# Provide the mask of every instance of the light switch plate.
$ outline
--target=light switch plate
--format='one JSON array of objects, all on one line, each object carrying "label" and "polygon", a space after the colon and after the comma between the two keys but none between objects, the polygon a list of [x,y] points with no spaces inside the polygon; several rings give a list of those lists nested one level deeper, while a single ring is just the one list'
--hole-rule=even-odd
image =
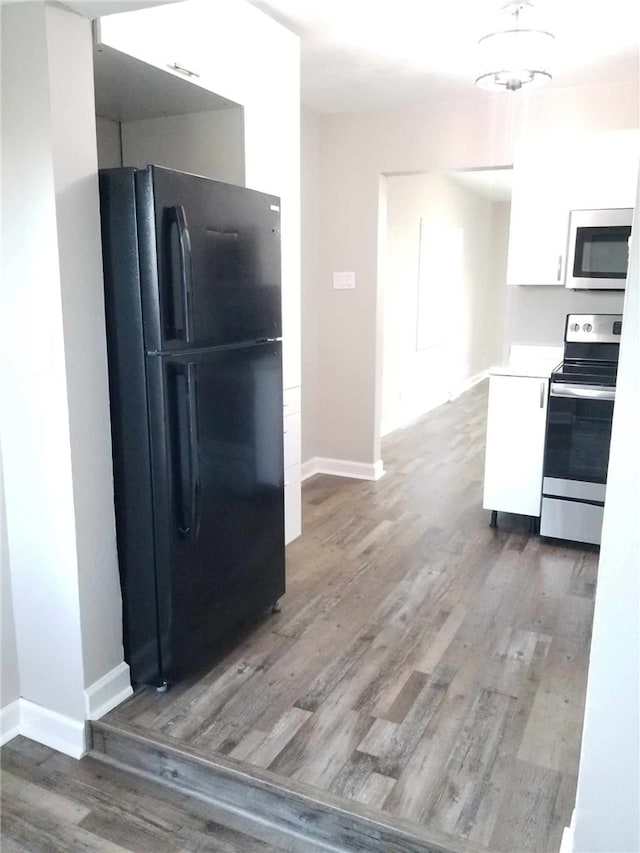
[{"label": "light switch plate", "polygon": [[342,290],[346,289],[347,290],[355,289],[355,273],[347,271],[333,272],[333,289]]}]

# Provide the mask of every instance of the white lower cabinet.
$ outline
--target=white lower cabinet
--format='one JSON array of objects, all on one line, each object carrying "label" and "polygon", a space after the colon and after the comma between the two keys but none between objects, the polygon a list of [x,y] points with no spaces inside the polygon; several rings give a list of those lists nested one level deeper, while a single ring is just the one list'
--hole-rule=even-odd
[{"label": "white lower cabinet", "polygon": [[301,535],[301,401],[300,386],[284,390],[283,428],[284,436],[284,472],[285,488],[284,492],[285,512],[285,543],[287,544]]},{"label": "white lower cabinet", "polygon": [[548,399],[548,378],[525,376],[492,375],[490,379],[483,507],[488,510],[520,514],[540,517],[544,445]]},{"label": "white lower cabinet", "polygon": [[295,412],[297,413],[285,414],[283,419],[284,429],[284,465],[285,469],[295,464],[299,464],[301,459],[301,412]]},{"label": "white lower cabinet", "polygon": [[285,544],[288,544],[301,535],[301,494],[300,463],[285,468]]}]

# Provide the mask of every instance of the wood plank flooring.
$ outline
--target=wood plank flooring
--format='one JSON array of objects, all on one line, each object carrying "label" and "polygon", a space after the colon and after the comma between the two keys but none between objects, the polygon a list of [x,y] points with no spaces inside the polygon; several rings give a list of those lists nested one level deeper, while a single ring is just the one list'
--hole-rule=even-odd
[{"label": "wood plank flooring", "polygon": [[92,723],[93,743],[91,756],[121,769],[203,799],[224,815],[240,816],[246,825],[267,827],[298,853],[328,852],[339,853],[491,853],[487,847],[401,818],[299,781],[295,781],[226,756],[204,756],[197,750],[157,733],[141,733],[121,721],[116,726],[102,720]]},{"label": "wood plank flooring", "polygon": [[217,665],[161,695],[145,688],[108,716],[112,724],[122,721],[145,733],[157,732],[209,755],[225,756],[458,837],[503,853],[557,851],[574,804],[597,567],[597,550],[542,540],[527,533],[527,520],[500,514],[498,530],[489,528],[489,514],[481,510],[487,387],[479,386],[384,441],[385,476],[377,483],[321,476],[308,480],[303,489],[303,536],[288,547],[288,589],[281,613],[267,618]]},{"label": "wood plank flooring", "polygon": [[153,783],[130,775],[89,758],[78,761],[19,736],[0,750],[2,766],[1,783],[1,846],[3,853],[123,853],[130,850],[139,853],[273,853],[291,848],[257,839],[239,830],[222,825],[215,820],[210,806]]}]

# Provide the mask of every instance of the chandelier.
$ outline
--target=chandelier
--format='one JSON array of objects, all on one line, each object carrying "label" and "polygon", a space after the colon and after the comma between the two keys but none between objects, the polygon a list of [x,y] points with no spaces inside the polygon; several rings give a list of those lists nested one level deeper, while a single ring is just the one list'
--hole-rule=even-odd
[{"label": "chandelier", "polygon": [[475,82],[481,88],[492,91],[508,90],[514,92],[524,87],[533,88],[549,82],[552,76],[549,69],[555,37],[549,32],[545,30],[521,27],[520,17],[522,13],[528,14],[533,4],[527,0],[510,0],[502,8],[502,12],[510,15],[512,19],[510,27],[487,34],[478,40],[479,66],[480,73]]}]

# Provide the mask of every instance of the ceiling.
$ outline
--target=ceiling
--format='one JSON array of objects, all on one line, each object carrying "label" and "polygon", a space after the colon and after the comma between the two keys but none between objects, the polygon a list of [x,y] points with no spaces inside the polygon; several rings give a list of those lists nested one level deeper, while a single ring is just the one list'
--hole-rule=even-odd
[{"label": "ceiling", "polygon": [[513,171],[511,168],[500,168],[498,169],[476,169],[448,171],[444,173],[457,183],[483,197],[492,201],[507,202],[511,200]]},{"label": "ceiling", "polygon": [[[81,15],[87,18],[92,19],[109,14],[114,14],[138,10],[176,2],[181,2],[181,0],[62,0],[63,5],[71,9]],[[22,0],[2,0],[2,2],[22,2]]]},{"label": "ceiling", "polygon": [[[461,95],[486,98],[491,96],[475,87],[475,48],[478,38],[495,29],[503,29],[509,20],[500,10],[503,0],[306,0],[249,0],[252,4],[302,37],[302,104],[319,113],[380,109],[423,103],[433,98]],[[551,30],[557,38],[553,86],[569,86],[638,80],[639,69],[640,0],[537,0],[527,24]]]}]

